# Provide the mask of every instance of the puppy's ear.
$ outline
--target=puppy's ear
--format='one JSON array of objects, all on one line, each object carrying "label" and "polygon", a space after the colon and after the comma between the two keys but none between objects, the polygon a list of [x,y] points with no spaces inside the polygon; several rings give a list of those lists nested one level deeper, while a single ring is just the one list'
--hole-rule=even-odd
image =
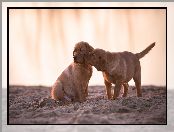
[{"label": "puppy's ear", "polygon": [[99,63],[99,67],[103,70],[107,69],[106,68],[106,61],[104,59],[100,59]]}]

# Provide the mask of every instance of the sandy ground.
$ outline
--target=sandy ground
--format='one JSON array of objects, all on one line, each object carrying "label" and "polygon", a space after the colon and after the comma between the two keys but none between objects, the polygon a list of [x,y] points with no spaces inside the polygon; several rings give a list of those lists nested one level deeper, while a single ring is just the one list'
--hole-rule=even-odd
[{"label": "sandy ground", "polygon": [[77,103],[79,102],[68,104],[64,104],[60,102],[56,102],[50,99],[50,87],[34,86],[30,87],[22,86],[10,86],[9,91],[9,123],[12,124],[166,124],[166,87],[148,86],[142,86],[143,97],[140,98],[136,97],[136,92],[135,87],[130,87],[129,90],[128,97],[124,98],[120,97],[116,100],[107,100],[106,98],[104,86],[89,86],[89,95],[86,102],[81,103]]}]

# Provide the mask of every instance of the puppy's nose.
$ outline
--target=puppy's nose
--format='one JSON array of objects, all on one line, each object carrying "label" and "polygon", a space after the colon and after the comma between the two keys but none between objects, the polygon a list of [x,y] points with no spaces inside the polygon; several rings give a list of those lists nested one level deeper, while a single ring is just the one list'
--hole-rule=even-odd
[{"label": "puppy's nose", "polygon": [[75,56],[73,56],[74,60],[76,60],[78,58]]}]

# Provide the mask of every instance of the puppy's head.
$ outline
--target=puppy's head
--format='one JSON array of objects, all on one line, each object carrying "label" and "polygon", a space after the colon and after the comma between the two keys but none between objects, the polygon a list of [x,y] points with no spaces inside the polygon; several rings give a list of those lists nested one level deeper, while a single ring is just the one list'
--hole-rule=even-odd
[{"label": "puppy's head", "polygon": [[94,50],[95,49],[86,42],[82,41],[80,42],[79,42],[75,45],[73,53],[74,62],[82,64],[87,64],[87,60],[86,60],[88,55],[90,55],[88,54]]},{"label": "puppy's head", "polygon": [[105,71],[106,69],[106,63],[107,59],[106,52],[104,50],[100,49],[94,49],[89,55],[87,59],[87,62],[91,65],[95,67],[98,71]]}]

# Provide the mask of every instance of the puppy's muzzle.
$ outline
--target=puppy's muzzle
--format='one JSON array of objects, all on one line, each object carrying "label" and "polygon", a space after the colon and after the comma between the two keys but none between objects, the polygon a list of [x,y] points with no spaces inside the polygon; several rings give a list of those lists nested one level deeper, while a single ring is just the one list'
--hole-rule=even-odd
[{"label": "puppy's muzzle", "polygon": [[77,56],[73,56],[74,60],[78,59],[77,58]]},{"label": "puppy's muzzle", "polygon": [[77,56],[73,56],[74,61],[77,62]]}]

